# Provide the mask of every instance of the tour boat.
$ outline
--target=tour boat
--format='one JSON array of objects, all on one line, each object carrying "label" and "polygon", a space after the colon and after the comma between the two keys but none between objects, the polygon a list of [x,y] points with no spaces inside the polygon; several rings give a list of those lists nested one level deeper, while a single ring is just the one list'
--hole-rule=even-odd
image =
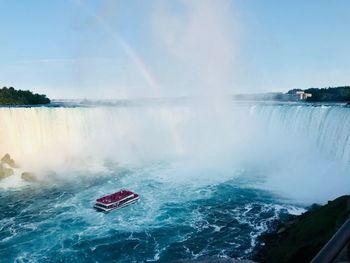
[{"label": "tour boat", "polygon": [[131,191],[124,189],[121,190],[115,193],[96,199],[96,204],[95,202],[94,208],[99,211],[106,212],[108,212],[114,209],[118,209],[126,206],[131,204],[135,202],[140,199],[139,195]]}]

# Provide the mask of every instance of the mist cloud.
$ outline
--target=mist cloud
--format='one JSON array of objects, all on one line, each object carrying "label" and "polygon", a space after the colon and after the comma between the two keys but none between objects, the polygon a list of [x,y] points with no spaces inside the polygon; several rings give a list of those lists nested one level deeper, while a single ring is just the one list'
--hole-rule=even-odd
[{"label": "mist cloud", "polygon": [[[151,18],[151,25],[155,41],[159,47],[163,49],[168,56],[169,60],[178,64],[185,76],[187,71],[193,74],[189,77],[192,85],[189,89],[193,89],[202,95],[229,94],[234,81],[234,69],[235,65],[234,60],[238,45],[237,31],[234,27],[234,15],[232,3],[229,1],[217,1],[206,0],[202,1],[185,1],[169,2],[159,1],[155,3]],[[173,77],[181,78],[183,75]]]}]

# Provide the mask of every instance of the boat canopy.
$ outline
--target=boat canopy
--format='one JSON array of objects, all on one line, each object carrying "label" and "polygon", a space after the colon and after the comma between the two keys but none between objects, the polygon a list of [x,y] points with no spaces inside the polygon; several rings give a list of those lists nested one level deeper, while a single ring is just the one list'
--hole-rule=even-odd
[{"label": "boat canopy", "polygon": [[106,205],[114,203],[121,201],[130,196],[133,196],[134,194],[133,192],[126,190],[122,190],[120,191],[106,196],[96,199],[96,202],[101,203]]}]

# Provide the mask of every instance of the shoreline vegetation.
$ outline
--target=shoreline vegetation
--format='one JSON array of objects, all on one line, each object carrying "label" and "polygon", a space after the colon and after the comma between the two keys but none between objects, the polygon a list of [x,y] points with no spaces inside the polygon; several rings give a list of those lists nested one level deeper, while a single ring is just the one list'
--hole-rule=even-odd
[{"label": "shoreline vegetation", "polygon": [[28,90],[17,90],[12,87],[6,88],[8,87],[4,87],[0,89],[0,105],[12,105],[16,106],[27,105],[37,105],[48,104],[51,102],[49,98],[46,97],[46,95],[34,93]]},{"label": "shoreline vegetation", "polygon": [[[326,103],[345,103],[350,106],[350,86],[342,86],[338,87],[318,88],[311,88],[303,90],[301,89],[292,89],[285,93],[281,92],[273,92],[249,94],[237,94],[232,96],[235,100],[246,101],[266,101],[289,102]],[[17,90],[12,87],[4,87],[0,89],[0,106],[25,106],[50,104],[51,100],[46,95],[34,93],[28,90]],[[85,99],[85,103],[92,103]]]},{"label": "shoreline vegetation", "polygon": [[309,207],[308,211],[299,216],[291,216],[286,220],[278,222],[276,229],[269,233],[262,234],[259,239],[264,243],[257,248],[253,260],[264,263],[264,262],[275,263],[310,262],[343,224],[348,218],[350,214],[350,195],[345,195],[335,199],[322,206],[315,204]]},{"label": "shoreline vegetation", "polygon": [[234,95],[234,99],[239,100],[247,100],[272,101],[295,102],[329,102],[346,103],[350,105],[350,86],[338,86],[340,87],[316,88],[311,88],[303,90],[301,89],[292,89],[285,93],[279,92],[274,92],[251,94],[242,94]]}]

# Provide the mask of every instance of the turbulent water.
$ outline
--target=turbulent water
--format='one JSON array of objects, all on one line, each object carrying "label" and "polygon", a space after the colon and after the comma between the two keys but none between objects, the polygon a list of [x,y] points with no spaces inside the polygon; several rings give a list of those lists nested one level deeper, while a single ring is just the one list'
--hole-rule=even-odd
[{"label": "turbulent water", "polygon": [[[250,258],[258,241],[257,236],[273,227],[275,220],[289,214],[297,214],[303,211],[304,207],[316,201],[321,202],[348,192],[350,183],[348,176],[350,156],[350,109],[340,105],[324,106],[276,104],[242,103],[219,108],[187,103],[163,103],[133,104],[88,106],[74,105],[55,107],[21,108],[0,108],[0,154],[9,152],[22,168],[12,177],[0,181],[0,262],[169,262],[183,259],[204,258],[212,256],[239,258]],[[140,194],[141,200],[137,204],[106,214],[95,212],[92,208],[95,198],[111,193],[121,188],[127,188]],[[24,182],[19,176],[20,171],[34,171],[39,181],[35,183]]]}]

